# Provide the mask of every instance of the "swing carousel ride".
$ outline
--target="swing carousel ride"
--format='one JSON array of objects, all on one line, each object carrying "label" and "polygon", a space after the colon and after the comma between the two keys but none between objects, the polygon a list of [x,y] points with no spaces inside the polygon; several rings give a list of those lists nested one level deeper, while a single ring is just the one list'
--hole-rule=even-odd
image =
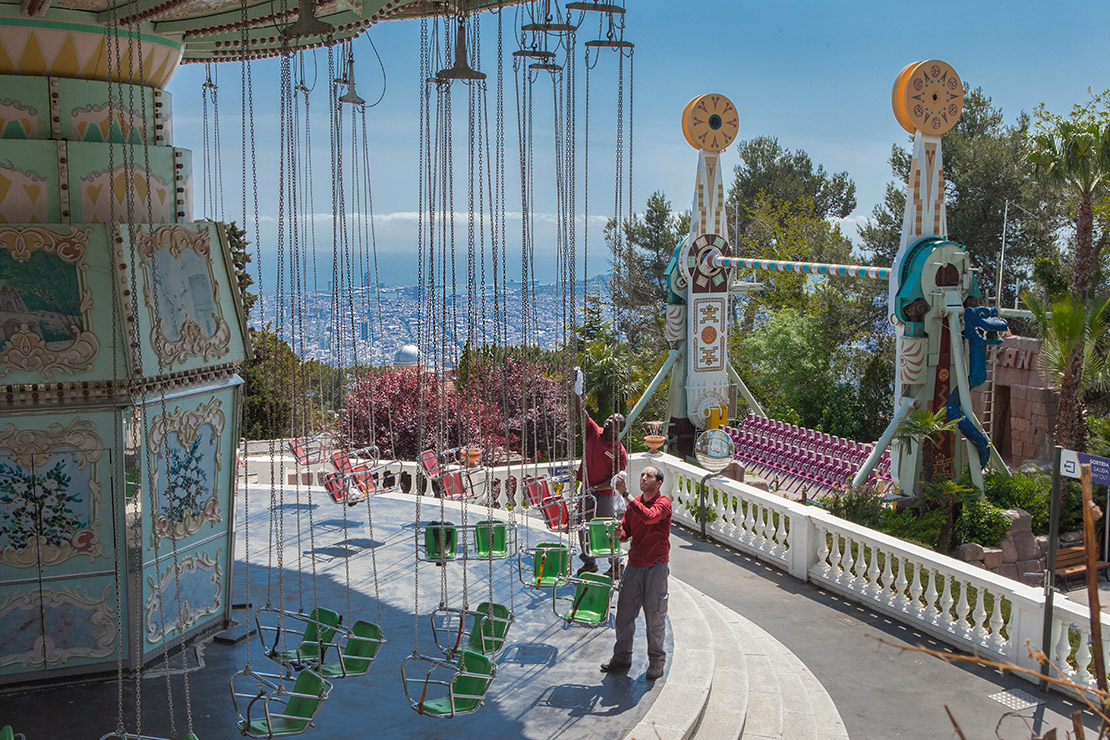
[{"label": "swing carousel ride", "polygon": [[[0,370],[5,378],[0,455],[0,616],[6,626],[0,652],[0,684],[115,674],[120,692],[116,738],[154,737],[124,730],[124,675],[136,675],[182,645],[231,623],[237,489],[249,488],[237,478],[243,383],[235,373],[252,348],[226,224],[215,63],[236,63],[243,83],[243,220],[258,223],[252,64],[267,57],[279,58],[281,107],[276,306],[264,306],[295,350],[303,340],[304,294],[316,265],[310,121],[305,58],[318,52],[327,58],[334,303],[362,300],[361,315],[373,317],[374,307],[351,275],[367,275],[373,247],[366,104],[355,89],[353,39],[380,21],[411,18],[422,23],[420,117],[420,351],[424,364],[441,369],[458,361],[447,336],[504,343],[509,307],[505,301],[467,300],[464,330],[446,296],[455,268],[453,159],[451,89],[467,104],[468,297],[480,296],[488,258],[495,287],[506,282],[504,59],[510,59],[517,88],[521,165],[523,279],[529,281],[534,179],[531,155],[533,97],[554,94],[563,332],[575,321],[575,135],[578,52],[584,52],[587,117],[590,70],[607,51],[619,60],[617,182],[622,174],[625,69],[630,90],[632,44],[623,38],[623,5],[610,3],[499,2],[255,2],[35,0],[4,4],[0,20],[0,324]],[[272,673],[248,664],[231,683],[242,734],[263,737],[303,733],[334,680],[367,673],[385,639],[380,623],[345,610],[316,603],[287,608],[281,579],[252,617]],[[491,595],[477,607],[441,605],[433,619],[443,656],[414,655],[412,707],[421,714],[451,717],[476,710],[494,673],[492,661],[514,616]],[[308,467],[326,453],[333,470],[317,480],[336,504],[366,504],[401,478],[388,450],[349,444],[321,423],[301,421],[288,452]],[[507,560],[517,552],[514,523],[422,524],[417,511],[417,564],[462,559]],[[193,155],[175,147],[167,83],[182,62],[210,66],[202,92],[204,116],[204,220],[194,220]],[[442,421],[426,445],[425,476],[446,498],[471,499],[480,468],[458,472]],[[559,617],[565,623],[607,622],[611,582],[600,589],[570,579],[559,583],[579,590]],[[489,125],[486,74],[479,70],[478,12],[497,15],[496,125]],[[537,504],[567,514],[550,528],[568,540],[577,499],[529,479]],[[567,543],[547,543],[564,554],[536,557],[534,588],[565,572]],[[610,521],[594,529],[593,550],[616,557]],[[285,519],[271,512],[268,551],[280,553]],[[519,3],[510,37],[519,48],[503,55],[502,18]],[[336,339],[339,364],[359,364],[358,345]],[[536,306],[525,297],[520,316],[527,344]],[[598,21],[598,39],[575,45],[586,19]],[[284,486],[270,486],[270,511],[284,510]],[[472,447],[483,439],[475,425],[464,432]],[[614,217],[625,213],[618,184]],[[559,454],[569,462],[572,431]]]}]

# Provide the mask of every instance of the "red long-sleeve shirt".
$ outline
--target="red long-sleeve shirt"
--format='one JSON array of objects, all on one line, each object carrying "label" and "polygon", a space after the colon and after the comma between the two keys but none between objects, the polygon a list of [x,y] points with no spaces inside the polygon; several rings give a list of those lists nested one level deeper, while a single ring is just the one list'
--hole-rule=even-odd
[{"label": "red long-sleeve shirt", "polygon": [[[606,442],[603,436],[603,428],[587,417],[584,429],[584,448],[583,461],[577,472],[577,480],[585,482],[586,487],[595,489],[599,492],[611,492],[610,480],[616,473],[626,469],[628,458],[623,444],[618,441]],[[585,477],[582,475],[585,468]]]},{"label": "red long-sleeve shirt", "polygon": [[642,496],[629,499],[621,524],[620,541],[632,540],[628,556],[628,564],[637,567],[649,567],[659,562],[669,562],[669,534],[672,516],[672,503],[668,497],[660,493],[650,504],[644,504]]}]

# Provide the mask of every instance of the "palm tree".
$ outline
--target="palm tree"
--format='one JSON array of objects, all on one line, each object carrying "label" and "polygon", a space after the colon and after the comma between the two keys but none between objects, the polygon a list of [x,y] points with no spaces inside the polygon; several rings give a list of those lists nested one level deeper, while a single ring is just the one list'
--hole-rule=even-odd
[{"label": "palm tree", "polygon": [[1022,297],[1025,304],[1033,314],[1039,325],[1042,344],[1040,355],[1040,363],[1047,381],[1057,390],[1059,395],[1056,434],[1056,443],[1064,448],[1086,452],[1087,432],[1083,394],[1085,390],[1102,387],[1106,384],[1105,348],[1110,335],[1110,298],[1099,298],[1087,303],[1069,295],[1048,308],[1036,295],[1025,293]]},{"label": "palm tree", "polygon": [[[935,412],[931,412],[926,408],[917,408],[900,422],[896,429],[894,439],[901,442],[907,453],[912,453],[912,447],[914,443],[921,445],[922,470],[925,482],[932,481],[935,475],[932,451],[939,445],[944,434],[953,432],[957,430],[958,421],[951,421],[946,418],[946,409],[942,407]],[[930,443],[928,447],[924,446],[925,440]]]},{"label": "palm tree", "polygon": [[1046,184],[1062,188],[1076,198],[1076,242],[1073,271],[1070,287],[1072,294],[1084,303],[1090,298],[1093,276],[1098,267],[1102,241],[1097,242],[1092,239],[1094,208],[1099,198],[1110,189],[1110,122],[1056,119],[1054,127],[1039,132],[1032,137],[1026,158],[1036,179]]},{"label": "palm tree", "polygon": [[613,412],[625,413],[625,402],[628,396],[629,384],[632,379],[630,359],[626,351],[627,347],[622,342],[612,342],[600,337],[586,343],[579,363],[584,374],[585,395],[594,399],[599,419],[604,420]]}]

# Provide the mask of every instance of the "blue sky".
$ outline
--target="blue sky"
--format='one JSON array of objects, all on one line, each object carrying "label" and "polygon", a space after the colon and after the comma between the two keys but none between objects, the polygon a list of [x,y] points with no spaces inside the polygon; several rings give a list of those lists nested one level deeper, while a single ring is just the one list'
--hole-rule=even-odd
[{"label": "blue sky", "polygon": [[[891,145],[909,140],[890,113],[890,88],[895,76],[906,63],[935,57],[949,62],[968,84],[982,87],[1010,121],[1042,102],[1061,114],[1088,97],[1087,88],[1110,89],[1110,4],[1100,0],[1045,2],[978,0],[924,4],[796,2],[738,3],[719,0],[679,3],[656,0],[628,0],[626,39],[635,42],[633,196],[638,211],[652,191],[663,191],[677,210],[689,209],[696,155],[682,137],[679,117],[690,98],[710,91],[728,95],[740,111],[740,139],[772,134],[787,148],[805,150],[829,171],[847,171],[857,184],[858,208],[842,225],[849,238],[881,198],[891,178],[887,161]],[[377,249],[383,285],[416,283],[416,236],[420,22],[402,21],[375,25],[369,32],[384,62],[386,87],[382,103],[368,111]],[[600,226],[613,210],[616,60],[602,55],[590,78],[590,274],[604,270]],[[253,66],[264,282],[272,285],[277,204],[278,63],[269,60]],[[550,217],[555,211],[550,82],[541,80],[535,89],[536,275],[553,280],[555,265]],[[240,146],[240,66],[228,63],[218,68],[227,214],[242,221]],[[201,216],[202,65],[181,67],[168,89],[173,93],[175,145],[194,150],[196,218]],[[507,211],[520,212],[516,111],[511,63],[507,63],[505,86]],[[316,211],[330,204],[326,117],[313,120]],[[358,92],[370,102],[382,93],[383,74],[367,40],[355,43]],[[457,203],[465,204],[465,105],[460,93],[455,99]],[[490,74],[488,104],[494,105],[493,77],[497,41],[495,17],[486,13],[481,30],[482,68]],[[327,54],[317,51],[320,70],[312,104],[314,111],[326,112]],[[509,276],[519,275],[519,220],[509,217]],[[511,29],[521,22],[511,8],[504,17],[506,55],[517,49]],[[733,146],[723,157],[729,169],[739,162]],[[578,121],[580,175],[585,122]],[[330,251],[330,237],[323,237],[318,250]],[[456,232],[465,239],[465,221],[459,221]],[[583,29],[578,44],[595,36]]]}]

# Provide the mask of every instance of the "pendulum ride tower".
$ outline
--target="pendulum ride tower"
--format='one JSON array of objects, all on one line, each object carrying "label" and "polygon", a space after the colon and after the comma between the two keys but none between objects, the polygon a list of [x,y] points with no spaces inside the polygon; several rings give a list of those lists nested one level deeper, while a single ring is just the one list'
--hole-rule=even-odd
[{"label": "pendulum ride tower", "polygon": [[112,5],[110,0],[0,0],[0,685],[113,670],[120,655],[127,668],[138,668],[172,644],[223,627],[230,613],[234,479],[240,400],[237,366],[247,355],[246,326],[224,225],[194,220],[191,153],[174,147],[167,84],[180,62],[247,61],[348,40],[380,20],[434,14],[462,15],[478,7],[377,0],[276,3],[253,0],[138,0]]}]

